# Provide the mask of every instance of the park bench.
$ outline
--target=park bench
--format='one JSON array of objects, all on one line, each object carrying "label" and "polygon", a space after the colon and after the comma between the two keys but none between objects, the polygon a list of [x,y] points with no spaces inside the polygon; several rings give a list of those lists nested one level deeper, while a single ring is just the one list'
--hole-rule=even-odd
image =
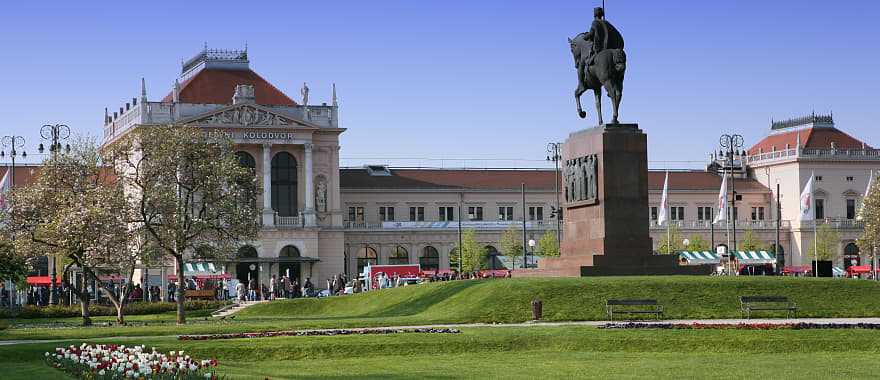
[{"label": "park bench", "polygon": [[655,299],[618,299],[614,300],[606,300],[606,313],[608,316],[610,321],[613,321],[613,317],[615,313],[620,314],[654,314],[658,320],[663,312],[663,307]]},{"label": "park bench", "polygon": [[781,296],[741,296],[740,298],[742,314],[749,320],[753,311],[787,311],[789,317],[797,315],[798,306],[793,302],[789,301],[787,297]]}]

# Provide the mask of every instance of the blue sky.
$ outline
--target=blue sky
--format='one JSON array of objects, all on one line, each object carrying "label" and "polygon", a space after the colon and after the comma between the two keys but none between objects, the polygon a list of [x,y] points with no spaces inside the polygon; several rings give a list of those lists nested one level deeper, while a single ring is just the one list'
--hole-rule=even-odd
[{"label": "blue sky", "polygon": [[[114,109],[138,94],[141,76],[146,78],[150,100],[157,100],[168,93],[182,61],[194,55],[206,41],[213,48],[249,48],[252,68],[296,100],[303,81],[310,83],[312,102],[328,101],[331,83],[337,83],[345,132],[342,139],[344,165],[385,162],[409,165],[541,166],[547,141],[561,141],[571,132],[597,122],[591,105],[587,121],[577,118],[572,93],[577,81],[566,39],[588,28],[595,1],[330,1],[312,2],[212,1],[16,2],[5,4],[0,14],[0,116],[3,134],[24,134],[32,153],[39,142],[38,129],[42,124],[64,122],[80,133],[100,136],[104,106]],[[751,145],[768,131],[770,120],[832,110],[839,128],[875,146],[879,146],[880,90],[880,29],[876,20],[880,5],[866,1],[607,1],[607,17],[625,36],[629,63],[621,112],[622,122],[638,122],[648,134],[651,167],[699,167],[722,133],[740,132]]]}]

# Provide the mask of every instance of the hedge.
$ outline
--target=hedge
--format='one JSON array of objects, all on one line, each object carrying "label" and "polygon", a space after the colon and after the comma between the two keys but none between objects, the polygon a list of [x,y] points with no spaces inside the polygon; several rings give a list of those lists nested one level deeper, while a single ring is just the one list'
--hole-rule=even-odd
[{"label": "hedge", "polygon": [[[0,310],[0,318],[20,318],[24,319],[41,318],[53,318],[76,317],[81,316],[81,310],[80,305],[76,305],[66,306],[56,305],[41,307],[30,305],[25,305],[19,312],[15,313],[5,309]],[[176,310],[176,303],[166,302],[147,303],[141,302],[125,305],[125,315],[138,315],[155,314],[174,311]],[[213,310],[218,309],[227,304],[227,302],[221,301],[185,301],[185,310]],[[93,305],[89,308],[91,316],[116,316],[116,311],[114,306]]]}]

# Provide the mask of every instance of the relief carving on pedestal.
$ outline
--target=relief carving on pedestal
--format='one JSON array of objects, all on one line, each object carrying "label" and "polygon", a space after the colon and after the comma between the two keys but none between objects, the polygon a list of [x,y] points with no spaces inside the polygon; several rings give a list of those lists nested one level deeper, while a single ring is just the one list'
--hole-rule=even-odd
[{"label": "relief carving on pedestal", "polygon": [[595,201],[598,196],[598,156],[595,154],[566,160],[563,168],[564,194],[566,202],[570,203],[574,202]]}]

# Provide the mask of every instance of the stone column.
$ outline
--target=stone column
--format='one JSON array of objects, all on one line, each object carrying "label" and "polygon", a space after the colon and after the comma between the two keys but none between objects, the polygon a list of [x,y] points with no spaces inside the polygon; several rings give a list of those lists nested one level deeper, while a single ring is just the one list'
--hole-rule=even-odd
[{"label": "stone column", "polygon": [[272,209],[271,198],[271,144],[266,143],[262,145],[263,160],[262,164],[263,186],[263,202],[262,221],[264,227],[274,227],[274,210]]},{"label": "stone column", "polygon": [[305,200],[305,211],[304,209],[305,225],[308,227],[312,227],[316,225],[314,202],[313,165],[313,149],[314,145],[311,143],[304,144],[305,156],[305,190],[304,194]]}]

